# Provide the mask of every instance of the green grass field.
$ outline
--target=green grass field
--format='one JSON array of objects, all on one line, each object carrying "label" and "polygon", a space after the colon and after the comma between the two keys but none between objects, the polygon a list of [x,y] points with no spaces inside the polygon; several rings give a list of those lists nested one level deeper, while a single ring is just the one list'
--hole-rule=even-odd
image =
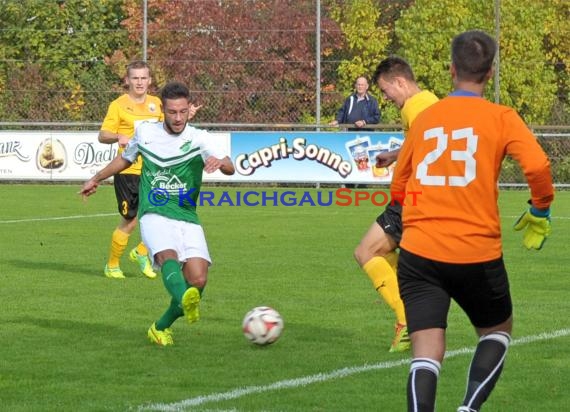
[{"label": "green grass field", "polygon": [[[110,280],[102,276],[112,230],[118,222],[112,186],[105,186],[85,203],[76,195],[79,185],[4,185],[0,186],[3,204],[0,213],[0,305],[0,411],[125,411],[146,410],[229,411],[404,411],[406,403],[405,392],[409,355],[387,353],[393,332],[393,315],[386,305],[382,303],[352,258],[352,250],[380,210],[369,204],[358,207],[259,207],[203,206],[200,212],[214,263],[203,300],[201,321],[191,327],[181,318],[174,326],[175,346],[164,348],[152,346],[145,337],[148,327],[165,309],[169,299],[161,281],[145,279],[125,256],[122,264],[127,280]],[[521,234],[511,230],[512,223],[525,208],[528,195],[525,191],[502,191],[500,201],[504,231],[504,249],[515,309],[514,341],[501,380],[483,410],[488,411],[568,411],[567,381],[570,374],[570,301],[568,291],[570,280],[570,192],[559,192],[553,207],[553,233],[542,252],[528,252],[521,245]],[[438,411],[454,411],[464,395],[465,374],[477,339],[461,310],[452,305],[448,333],[448,357],[444,363],[438,387]],[[250,308],[261,305],[274,306],[285,318],[285,329],[279,341],[269,347],[254,347],[241,334],[241,319]],[[128,246],[134,247],[139,238],[138,231]],[[220,194],[223,188],[204,188]]]}]

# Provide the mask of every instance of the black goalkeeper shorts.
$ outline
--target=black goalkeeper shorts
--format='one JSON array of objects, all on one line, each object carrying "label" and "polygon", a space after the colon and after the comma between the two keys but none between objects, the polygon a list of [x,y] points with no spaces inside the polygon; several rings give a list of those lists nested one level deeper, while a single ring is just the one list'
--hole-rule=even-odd
[{"label": "black goalkeeper shorts", "polygon": [[425,258],[401,248],[398,264],[398,281],[400,294],[405,306],[409,333],[430,328],[447,328],[447,318],[452,298],[461,307],[476,328],[489,328],[505,322],[512,314],[512,304],[508,278],[502,257],[491,261],[463,264],[457,264],[440,262]]},{"label": "black goalkeeper shorts", "polygon": [[396,202],[394,205],[388,204],[384,212],[377,217],[376,221],[382,228],[386,234],[390,235],[391,238],[399,245],[402,235],[402,205]]}]

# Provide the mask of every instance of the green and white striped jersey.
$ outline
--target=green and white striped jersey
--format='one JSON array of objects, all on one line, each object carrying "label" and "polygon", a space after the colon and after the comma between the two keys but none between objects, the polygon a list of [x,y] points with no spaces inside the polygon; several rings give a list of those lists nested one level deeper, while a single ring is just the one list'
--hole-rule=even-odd
[{"label": "green and white striped jersey", "polygon": [[139,192],[139,203],[138,218],[147,213],[156,213],[172,219],[190,222],[199,224],[196,208],[202,183],[202,176],[204,165],[204,160],[211,156],[222,158],[226,156],[215,143],[210,133],[187,125],[181,134],[170,134],[165,131],[163,122],[143,122],[136,129],[134,136],[129,142],[122,156],[130,162],[134,162],[138,154],[142,155],[143,162]]}]

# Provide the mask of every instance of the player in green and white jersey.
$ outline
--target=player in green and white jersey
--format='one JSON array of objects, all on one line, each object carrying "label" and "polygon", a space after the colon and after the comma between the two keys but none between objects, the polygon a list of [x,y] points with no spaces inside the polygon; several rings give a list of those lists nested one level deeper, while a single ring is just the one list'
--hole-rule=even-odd
[{"label": "player in green and white jersey", "polygon": [[211,173],[218,170],[227,175],[233,174],[235,169],[230,158],[223,153],[214,135],[187,125],[191,108],[189,90],[184,84],[173,82],[166,85],[160,93],[165,122],[155,123],[145,122],[138,126],[122,155],[117,157],[83,185],[80,194],[87,196],[94,194],[100,182],[130,166],[140,153],[143,159],[140,188],[139,220],[143,242],[147,245],[155,267],[159,268],[166,288],[171,296],[170,305],[164,314],[148,329],[148,337],[154,343],[164,346],[173,344],[171,325],[182,315],[191,323],[198,320],[200,298],[207,281],[208,268],[211,262],[204,234],[196,213],[196,207],[202,182],[202,172]]}]

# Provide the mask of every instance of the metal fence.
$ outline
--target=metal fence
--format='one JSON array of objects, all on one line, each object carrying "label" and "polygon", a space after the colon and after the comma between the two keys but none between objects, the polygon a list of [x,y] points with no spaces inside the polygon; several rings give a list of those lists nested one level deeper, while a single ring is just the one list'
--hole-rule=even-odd
[{"label": "metal fence", "polygon": [[[191,87],[193,102],[204,105],[197,116],[196,121],[215,123],[324,123],[332,119],[351,89],[347,71],[340,67],[362,60],[363,50],[351,50],[340,26],[325,6],[336,2],[315,0],[290,1],[210,2],[195,0],[148,1],[132,2],[132,14],[124,21],[141,23],[102,28],[87,19],[74,28],[71,22],[51,27],[48,20],[40,25],[41,18],[29,17],[21,26],[0,28],[6,39],[5,54],[0,54],[0,111],[4,121],[94,122],[103,120],[109,102],[123,92],[120,78],[127,60],[138,58],[147,59],[153,68],[155,86],[162,86],[167,79],[183,80]],[[370,38],[380,27],[393,27],[399,16],[416,2],[410,1],[375,2],[383,12],[378,28],[359,29],[361,38]],[[73,46],[78,39],[95,39],[103,32],[109,37],[125,34],[130,38],[121,48],[103,53],[90,46],[80,53],[68,55],[84,48]],[[510,69],[544,64],[535,60],[508,60],[505,55],[498,61],[494,85],[497,102],[500,89],[499,73],[506,77]],[[549,124],[568,124],[567,88],[561,86],[559,92],[553,92],[557,100]],[[487,14],[495,16],[495,21],[488,19],[487,24],[499,36],[500,0],[483,2]],[[398,121],[397,108],[381,99],[383,122]],[[392,28],[389,35],[390,43],[377,57],[403,52],[397,46],[398,38]],[[446,48],[457,27],[438,27],[442,50]],[[70,17],[82,14],[71,7],[94,8],[97,2],[64,2]],[[444,61],[428,69],[434,73],[444,73],[447,80],[446,55]],[[419,74],[419,81],[424,86],[439,93],[424,75]],[[520,99],[539,100],[545,93],[532,89],[534,94]],[[370,75],[374,68],[367,62],[358,74]],[[28,33],[35,41],[21,41],[20,33]],[[432,35],[418,28],[417,39]],[[557,72],[564,73],[564,63],[555,63]],[[170,15],[169,25],[155,16]],[[222,12],[222,5],[233,8],[233,14]],[[378,98],[379,90],[371,84],[372,93]],[[506,4],[503,17],[510,17]],[[179,49],[168,48],[181,42]],[[124,53],[121,58],[114,55],[117,51]],[[7,59],[7,50],[15,56]],[[64,83],[61,73],[69,76]],[[450,36],[440,36],[447,29]],[[22,2],[31,5],[43,2]]]},{"label": "metal fence", "polygon": [[[535,132],[541,145],[549,157],[551,164],[553,179],[558,187],[570,187],[570,131],[563,132],[556,132],[552,131]],[[519,186],[525,184],[526,180],[519,166],[514,160],[507,158],[503,163],[499,182],[503,185]]]}]

